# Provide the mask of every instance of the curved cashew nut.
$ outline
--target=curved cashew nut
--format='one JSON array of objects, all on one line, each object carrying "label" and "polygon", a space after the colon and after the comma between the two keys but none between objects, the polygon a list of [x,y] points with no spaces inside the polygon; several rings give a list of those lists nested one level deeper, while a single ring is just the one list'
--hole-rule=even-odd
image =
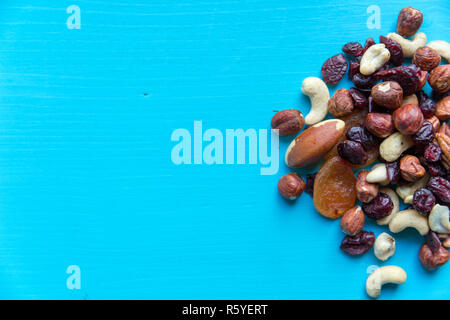
[{"label": "curved cashew nut", "polygon": [[437,233],[448,234],[450,234],[450,221],[449,219],[450,215],[449,208],[446,206],[442,206],[438,204],[436,204],[433,208],[429,215],[428,220],[429,225],[431,230],[432,230]]},{"label": "curved cashew nut", "polygon": [[378,298],[381,293],[381,289],[384,284],[389,283],[401,284],[405,282],[407,278],[406,272],[401,268],[397,266],[385,266],[375,270],[368,278],[366,282],[366,290],[368,295],[373,298]]},{"label": "curved cashew nut", "polygon": [[403,98],[401,106],[403,106],[409,104],[419,105],[418,99],[416,95],[414,94],[407,96]]},{"label": "curved cashew nut", "polygon": [[399,197],[403,199],[405,203],[412,203],[412,200],[414,192],[419,189],[424,188],[427,184],[430,177],[427,173],[425,176],[413,183],[408,184],[396,187],[396,192],[399,196]]},{"label": "curved cashew nut", "polygon": [[392,162],[398,159],[402,153],[414,145],[414,143],[411,137],[403,134],[399,132],[395,132],[385,139],[380,145],[379,149],[381,157],[387,161]]},{"label": "curved cashew nut", "polygon": [[437,41],[432,41],[427,44],[427,46],[435,50],[440,56],[444,58],[449,62],[450,62],[450,43],[447,42],[442,40],[435,40]]},{"label": "curved cashew nut", "polygon": [[328,112],[328,101],[330,98],[328,87],[326,85],[322,80],[316,77],[309,77],[303,80],[301,89],[302,93],[306,95],[310,98],[311,104],[311,110],[305,118],[305,123],[308,125],[312,125],[317,123],[323,120],[326,116]]},{"label": "curved cashew nut", "polygon": [[420,214],[416,210],[412,209],[408,209],[399,212],[393,217],[389,224],[389,228],[391,232],[396,233],[400,232],[409,227],[415,228],[420,234],[424,236],[429,232],[429,228],[427,218]]},{"label": "curved cashew nut", "polygon": [[388,176],[386,166],[383,162],[378,164],[374,165],[371,170],[367,175],[366,177],[366,181],[370,183],[378,183],[382,185],[386,185],[390,183]]},{"label": "curved cashew nut", "polygon": [[399,43],[402,48],[403,53],[404,57],[409,58],[413,56],[416,50],[420,47],[421,47],[425,46],[427,39],[426,35],[424,33],[420,32],[414,36],[412,40],[405,39],[405,38],[396,33],[390,33],[387,35],[387,39],[388,38],[395,41]]},{"label": "curved cashew nut", "polygon": [[382,261],[386,261],[389,258],[394,255],[395,251],[396,251],[395,240],[392,236],[387,233],[383,232],[376,239],[374,245],[374,253],[377,258]]},{"label": "curved cashew nut", "polygon": [[389,188],[382,188],[378,191],[388,195],[393,203],[393,208],[390,214],[390,215],[387,216],[381,219],[376,220],[377,224],[380,225],[387,225],[392,219],[400,210],[400,203],[399,198],[396,192],[393,190]]},{"label": "curved cashew nut", "polygon": [[363,55],[361,59],[360,66],[360,72],[364,75],[370,75],[382,67],[385,63],[389,61],[390,57],[390,53],[388,49],[386,49],[384,44],[376,44],[369,47]]}]

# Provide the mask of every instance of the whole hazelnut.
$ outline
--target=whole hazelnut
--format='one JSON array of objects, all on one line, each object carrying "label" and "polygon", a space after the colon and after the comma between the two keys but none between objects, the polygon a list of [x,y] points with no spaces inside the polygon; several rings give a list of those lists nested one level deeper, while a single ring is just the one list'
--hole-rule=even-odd
[{"label": "whole hazelnut", "polygon": [[271,125],[272,129],[279,129],[279,136],[289,136],[297,133],[304,127],[305,121],[303,115],[299,110],[293,109],[288,109],[277,112],[272,118]]},{"label": "whole hazelnut", "polygon": [[355,206],[345,212],[341,219],[340,224],[341,230],[348,235],[353,236],[361,232],[364,226],[365,221],[365,217],[363,211],[360,206]]},{"label": "whole hazelnut", "polygon": [[427,71],[422,71],[422,69],[419,73],[419,81],[420,81],[418,89],[421,89],[425,86],[427,81],[428,73]]},{"label": "whole hazelnut", "polygon": [[441,245],[438,249],[434,251],[425,243],[420,249],[419,254],[419,258],[422,264],[426,269],[431,270],[435,269],[443,265],[448,261],[450,256],[449,252],[446,248]]},{"label": "whole hazelnut", "polygon": [[387,108],[393,110],[398,108],[401,106],[403,99],[403,91],[401,87],[397,82],[391,81],[387,81],[378,84],[373,87],[371,91],[371,95],[375,103],[379,105]]},{"label": "whole hazelnut", "polygon": [[374,199],[378,194],[379,190],[379,186],[375,183],[371,183],[367,182],[366,178],[370,171],[364,170],[363,170],[358,173],[355,186],[357,196],[358,200],[364,203],[367,203]]},{"label": "whole hazelnut", "polygon": [[385,138],[392,134],[395,130],[393,120],[391,115],[386,113],[374,113],[372,112],[367,114],[365,121],[365,125],[366,129],[374,135],[380,138]]},{"label": "whole hazelnut", "polygon": [[439,54],[433,49],[429,47],[425,46],[417,49],[414,54],[412,62],[423,70],[426,71],[430,71],[432,70],[440,64],[441,60],[441,58]]},{"label": "whole hazelnut", "polygon": [[440,93],[444,93],[450,90],[450,64],[444,64],[446,65],[441,65],[433,69],[430,73],[428,77],[428,81],[431,87],[435,90]]},{"label": "whole hazelnut", "polygon": [[438,118],[435,115],[431,117],[424,120],[429,122],[433,125],[433,129],[436,134],[439,130],[440,126],[440,122]]},{"label": "whole hazelnut", "polygon": [[400,172],[403,179],[410,182],[414,182],[424,176],[426,172],[424,167],[420,164],[420,162],[418,158],[412,155],[406,155],[401,158],[400,163]]},{"label": "whole hazelnut", "polygon": [[397,22],[397,33],[404,37],[409,37],[414,35],[419,29],[423,21],[423,14],[418,10],[411,7],[405,7],[400,11]]},{"label": "whole hazelnut", "polygon": [[394,124],[398,131],[406,135],[411,135],[416,133],[422,126],[424,119],[421,109],[417,105],[409,104],[399,108],[395,110],[392,116]]},{"label": "whole hazelnut", "polygon": [[328,110],[333,116],[337,117],[341,117],[349,114],[353,111],[354,107],[353,100],[348,89],[338,89],[330,99],[328,102]]},{"label": "whole hazelnut", "polygon": [[286,175],[285,175],[279,179],[278,186],[279,193],[285,198],[290,200],[294,200],[299,198],[305,189],[306,185],[302,178],[297,174],[292,172]]},{"label": "whole hazelnut", "polygon": [[435,114],[438,119],[444,121],[450,119],[450,96],[446,96],[448,97],[445,97],[436,103],[436,112]]}]

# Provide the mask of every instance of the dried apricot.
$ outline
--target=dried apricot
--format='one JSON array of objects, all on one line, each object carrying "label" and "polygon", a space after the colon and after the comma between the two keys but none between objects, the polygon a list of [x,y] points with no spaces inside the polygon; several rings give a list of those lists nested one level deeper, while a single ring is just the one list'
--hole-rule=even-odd
[{"label": "dried apricot", "polygon": [[356,179],[349,163],[337,156],[327,160],[318,172],[315,178],[313,200],[316,210],[321,214],[326,217],[334,219],[340,217],[349,209],[353,207],[356,201],[356,192],[355,187]]}]

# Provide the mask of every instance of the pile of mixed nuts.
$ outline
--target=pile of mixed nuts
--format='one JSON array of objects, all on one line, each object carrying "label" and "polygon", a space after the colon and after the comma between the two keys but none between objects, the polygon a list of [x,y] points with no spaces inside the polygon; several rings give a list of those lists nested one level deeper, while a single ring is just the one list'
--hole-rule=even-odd
[{"label": "pile of mixed nuts", "polygon": [[[391,233],[397,233],[407,228],[415,228],[425,239],[419,251],[419,258],[424,267],[430,270],[440,267],[449,260],[450,235],[450,127],[446,122],[450,117],[450,64],[440,64],[445,60],[450,61],[450,44],[442,40],[427,42],[426,34],[418,32],[423,20],[423,14],[417,9],[407,7],[402,9],[398,17],[397,32],[380,37],[380,43],[376,44],[372,38],[367,39],[364,46],[357,42],[350,42],[344,45],[341,53],[326,60],[321,69],[322,78],[310,77],[304,79],[301,91],[311,99],[311,110],[305,118],[299,110],[291,109],[276,112],[270,125],[283,136],[293,135],[301,131],[306,124],[308,128],[295,138],[289,146],[285,156],[286,164],[292,168],[301,168],[325,159],[319,171],[306,176],[306,182],[296,173],[292,172],[280,178],[277,188],[282,196],[291,200],[297,199],[305,191],[313,197],[314,206],[321,215],[330,218],[341,218],[340,226],[345,235],[340,247],[346,254],[361,255],[373,248],[377,259],[385,261],[395,253],[395,241],[391,234],[383,233],[376,237],[373,232],[363,231],[366,217],[376,220],[377,225],[387,225]],[[402,283],[407,280],[405,270],[396,266],[384,266],[373,272],[367,279],[366,288],[368,295],[375,298],[379,296],[383,283]],[[347,70],[354,87],[350,89],[338,89],[331,98],[326,84],[336,84],[343,78]],[[369,170],[360,170],[355,178],[354,171],[376,161],[380,161]],[[422,90],[427,81],[433,90],[430,96]],[[400,211],[400,197],[409,207]],[[404,58],[412,58],[412,64],[404,64]],[[336,119],[324,120],[329,112]],[[356,205],[357,200],[361,202],[361,206]]]}]

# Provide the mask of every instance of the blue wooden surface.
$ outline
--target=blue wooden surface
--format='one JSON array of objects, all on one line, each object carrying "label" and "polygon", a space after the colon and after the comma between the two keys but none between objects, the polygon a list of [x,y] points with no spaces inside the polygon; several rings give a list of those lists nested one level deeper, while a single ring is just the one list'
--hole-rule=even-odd
[{"label": "blue wooden surface", "polygon": [[[318,76],[323,60],[339,52],[345,41],[361,41],[394,31],[397,14],[402,7],[411,4],[423,11],[425,19],[421,30],[432,40],[448,40],[450,6],[448,1],[345,1],[158,1],[59,1],[3,0],[0,7],[0,298],[65,299],[147,298],[172,299],[282,299],[321,298],[366,299],[364,287],[368,267],[381,264],[371,253],[359,258],[348,257],[337,248],[343,236],[336,221],[325,220],[314,211],[311,198],[306,194],[293,205],[282,200],[276,191],[277,178],[289,171],[282,162],[278,175],[260,176],[258,165],[174,165],[171,160],[171,133],[178,128],[192,129],[194,120],[201,120],[205,129],[252,128],[268,129],[273,109],[297,107],[307,114],[309,102],[300,92],[301,81],[308,76]],[[408,273],[408,281],[400,287],[388,286],[381,297],[389,299],[413,299],[450,298],[450,265],[432,273],[424,271],[416,256],[422,240],[413,230],[397,234],[397,253],[387,264],[401,265]],[[66,269],[70,264],[81,267],[81,290],[68,290]],[[66,8],[73,4],[81,8],[81,29],[68,30]],[[381,9],[381,29],[368,29],[366,9],[374,3]],[[365,229],[379,233],[384,230],[370,221]],[[280,145],[280,160],[290,140],[284,138]],[[330,90],[350,86],[346,79]]]}]

